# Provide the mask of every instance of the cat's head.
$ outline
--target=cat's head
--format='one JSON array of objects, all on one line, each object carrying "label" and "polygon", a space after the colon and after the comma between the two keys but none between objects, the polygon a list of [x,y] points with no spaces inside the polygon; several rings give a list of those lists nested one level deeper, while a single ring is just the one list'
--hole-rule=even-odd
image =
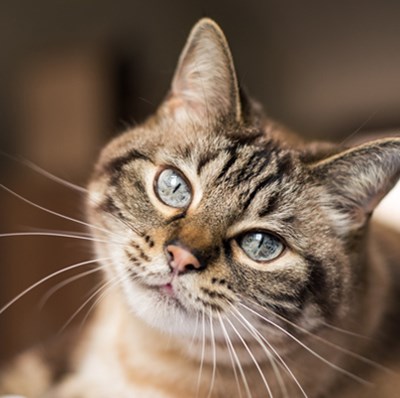
[{"label": "cat's head", "polygon": [[167,331],[191,334],[198,319],[212,317],[215,323],[245,325],[244,317],[281,333],[279,329],[258,316],[255,312],[282,327],[287,327],[286,319],[311,328],[325,320],[342,316],[348,308],[363,266],[357,260],[367,228],[368,219],[376,205],[398,179],[400,171],[400,139],[388,139],[345,150],[299,144],[277,126],[262,116],[258,106],[241,94],[229,49],[223,33],[214,22],[204,18],[195,26],[181,55],[169,94],[154,115],[145,122],[112,141],[103,151],[90,186],[88,204],[91,221],[99,227],[92,230],[98,240],[97,246],[99,257],[109,258],[103,261],[110,283],[121,286],[127,301],[132,310],[150,324]]}]

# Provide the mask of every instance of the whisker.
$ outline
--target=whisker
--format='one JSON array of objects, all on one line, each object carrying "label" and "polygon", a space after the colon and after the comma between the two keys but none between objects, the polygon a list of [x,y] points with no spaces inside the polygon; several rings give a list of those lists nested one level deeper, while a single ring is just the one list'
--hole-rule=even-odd
[{"label": "whisker", "polygon": [[[245,317],[241,316],[243,320],[243,322],[235,313],[235,311],[230,311],[231,315],[239,322],[239,324],[243,326],[258,343],[261,347],[266,355],[273,369],[274,373],[278,380],[278,383],[281,385],[282,379],[275,362],[275,359],[272,354],[265,346],[260,339],[258,335],[253,331],[257,330],[250,324]],[[236,310],[239,315],[242,315],[236,309],[233,305],[231,305],[234,310]],[[282,386],[281,386],[281,390],[282,390]]]},{"label": "whisker", "polygon": [[[225,333],[223,333],[224,337],[228,350],[229,355],[233,370],[239,396],[239,398],[242,398],[242,391],[236,368],[236,363],[235,365],[234,357],[232,351],[232,349],[228,342],[229,336],[226,336]],[[222,322],[221,317],[219,313],[217,313],[220,323]]]},{"label": "whisker", "polygon": [[248,398],[252,398],[252,395],[243,369],[237,354],[232,343],[224,323],[222,317],[218,311],[217,315],[218,315],[222,330],[227,342],[231,348],[234,358],[239,370],[246,392]]},{"label": "whisker", "polygon": [[[91,313],[100,301],[102,299],[105,297],[105,293],[103,297],[101,294],[91,305],[87,311],[80,325],[80,330],[82,330]],[[95,291],[97,291],[103,287],[107,281],[106,282],[102,281],[97,284],[88,292],[86,297],[88,297],[92,295]]]},{"label": "whisker", "polygon": [[52,229],[31,227],[27,227],[28,230],[30,230],[25,232],[41,232],[67,234],[72,234],[76,236],[91,237],[93,237],[92,233],[79,231],[71,230],[56,230]]},{"label": "whisker", "polygon": [[99,268],[92,269],[88,271],[83,272],[73,276],[57,284],[46,292],[46,293],[42,298],[39,303],[39,308],[42,309],[52,295],[53,295],[58,291],[67,285],[71,283],[84,277],[100,271],[103,267],[97,267]]},{"label": "whisker", "polygon": [[[130,277],[132,276],[128,276],[124,275],[126,276],[121,276],[118,280],[118,276],[113,279],[114,283],[104,288],[104,286],[100,288],[100,289],[104,290],[98,298],[92,303],[81,323],[80,328],[82,329],[84,325],[94,308],[99,305],[99,304],[106,296],[106,295],[110,293],[112,289],[123,281],[128,279],[132,281],[138,279],[137,277],[135,278]],[[99,285],[96,285],[96,289],[93,290],[97,289]]]},{"label": "whisker", "polygon": [[58,332],[58,335],[62,334],[68,326],[74,319],[83,309],[85,306],[89,304],[92,299],[102,291],[105,286],[107,286],[107,283],[104,283],[101,287],[97,289],[85,300],[83,304],[80,305],[68,319],[60,329]]},{"label": "whisker", "polygon": [[297,343],[311,354],[320,360],[327,365],[341,373],[358,382],[364,385],[368,385],[370,386],[374,384],[346,370],[331,362],[310,348],[301,341],[279,325],[250,308],[242,303],[237,303],[242,307],[253,313],[255,315],[262,319],[269,324],[281,331]]},{"label": "whisker", "polygon": [[[242,314],[232,305],[233,309],[237,314],[248,326],[247,328],[232,312],[232,315],[255,337],[256,341],[260,344],[270,361],[272,367],[276,376],[281,389],[284,396],[288,398],[288,393],[279,370],[276,366],[275,360],[273,357],[272,352],[279,360],[281,365],[288,373],[292,378],[298,387],[305,398],[309,398],[308,397],[298,380],[281,356],[276,350],[270,342],[253,326],[247,318]],[[263,341],[267,344],[272,353],[264,346]]]},{"label": "whisker", "polygon": [[118,238],[122,238],[121,237],[105,229],[95,225],[67,216],[52,210],[44,207],[26,198],[0,183],[0,187],[14,196],[28,204],[45,212],[61,218],[84,226],[98,230],[105,233],[110,236],[113,235]]},{"label": "whisker", "polygon": [[193,349],[192,348],[197,335],[199,323],[199,314],[197,311],[196,316],[196,320],[193,334],[191,338],[189,346],[189,350]]},{"label": "whisker", "polygon": [[94,259],[85,261],[65,267],[52,273],[49,275],[41,279],[20,293],[6,304],[0,309],[0,315],[6,311],[7,309],[21,298],[34,289],[38,286],[49,280],[54,277],[61,274],[73,269],[98,262],[108,260],[111,258],[103,258],[101,259]]},{"label": "whisker", "polygon": [[335,331],[351,336],[368,340],[371,340],[371,338],[362,334],[354,332],[340,328],[336,326],[330,324],[326,322],[322,322],[324,326],[325,326]]},{"label": "whisker", "polygon": [[216,355],[216,350],[215,339],[213,321],[212,309],[210,306],[209,321],[211,338],[212,352],[213,361],[212,376],[210,384],[209,392],[207,398],[211,397],[215,382],[216,370],[216,360],[217,362]]},{"label": "whisker", "polygon": [[45,170],[31,161],[20,157],[13,156],[4,152],[5,151],[0,151],[0,154],[12,160],[28,167],[38,173],[53,181],[77,191],[87,194],[88,190],[76,184],[72,183],[53,174]]},{"label": "whisker", "polygon": [[290,321],[286,320],[289,324],[313,338],[321,342],[342,352],[347,355],[352,357],[371,366],[390,374],[395,374],[395,372],[380,364],[368,358],[361,355],[350,350],[340,346],[315,334],[310,332],[303,328],[295,324],[292,324]]},{"label": "whisker", "polygon": [[313,333],[302,327],[292,322],[283,316],[274,312],[266,307],[266,311],[273,313],[277,317],[295,328],[308,335],[312,338],[323,343],[328,346],[332,347],[354,358],[358,359],[358,360],[367,364],[383,371],[390,374],[394,374],[394,372],[380,364],[372,360],[345,348],[338,345]]},{"label": "whisker", "polygon": [[200,391],[200,387],[203,369],[204,364],[205,350],[205,312],[203,308],[202,310],[202,339],[201,358],[198,377],[197,386],[197,391],[196,398],[198,398],[198,396]]},{"label": "whisker", "polygon": [[378,112],[378,109],[376,109],[370,113],[366,120],[363,121],[359,127],[346,137],[345,137],[339,145],[342,146],[352,138],[359,133],[360,130],[362,129],[370,122],[373,117],[375,117]]},{"label": "whisker", "polygon": [[70,188],[84,194],[88,193],[88,189],[73,183],[53,174],[48,171],[45,170],[31,161],[22,158],[21,162],[29,167],[38,173],[44,176],[53,181]]},{"label": "whisker", "polygon": [[[98,289],[85,300],[85,302],[81,305],[79,307],[70,317],[59,331],[58,334],[62,334],[68,326],[74,319],[83,309],[86,305],[88,305],[93,298],[100,293],[103,292],[100,297],[101,299],[103,296],[103,294],[124,280],[126,277],[117,276],[117,277],[107,281]],[[97,303],[97,299],[94,305],[90,308],[93,308]]]},{"label": "whisker", "polygon": [[[73,189],[85,194],[89,193],[89,190],[78,185],[74,184],[51,173],[45,170],[39,166],[28,160],[24,159],[20,159],[0,151],[2,155],[29,167],[40,174],[46,177],[55,182]],[[140,236],[140,234],[135,227],[125,222],[110,212],[107,212],[111,217],[120,222],[131,230],[135,233]],[[88,194],[88,199],[92,204],[98,205],[99,203],[95,201]],[[3,186],[3,188],[7,190],[11,193],[14,193],[10,190]],[[109,231],[104,230],[106,233],[112,233]],[[101,227],[93,226],[92,227],[100,228]],[[21,197],[22,201],[25,198]],[[41,209],[45,211],[47,210]]]},{"label": "whisker", "polygon": [[227,322],[228,322],[235,333],[239,338],[241,342],[250,356],[258,371],[264,383],[266,389],[270,398],[273,398],[273,395],[269,385],[258,363],[258,362],[253,353],[248,346],[243,337],[242,337],[237,329],[229,319],[230,318],[226,318]]},{"label": "whisker", "polygon": [[14,237],[25,236],[33,237],[34,236],[42,236],[59,237],[75,239],[86,241],[98,242],[105,243],[112,243],[118,245],[123,245],[122,243],[109,240],[104,240],[96,238],[93,238],[89,236],[84,236],[72,234],[57,233],[43,232],[15,232],[13,233],[4,233],[0,234],[0,238]]}]

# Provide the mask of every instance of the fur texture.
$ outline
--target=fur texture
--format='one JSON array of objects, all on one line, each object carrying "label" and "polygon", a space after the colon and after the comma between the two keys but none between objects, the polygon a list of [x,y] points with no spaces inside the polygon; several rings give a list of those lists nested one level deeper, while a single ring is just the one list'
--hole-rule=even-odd
[{"label": "fur texture", "polygon": [[[102,152],[89,187],[87,206],[98,257],[104,259],[105,279],[109,289],[85,335],[80,337],[68,366],[53,385],[50,381],[52,373],[43,368],[43,382],[31,390],[22,388],[16,375],[24,373],[24,366],[18,365],[3,376],[3,392],[50,398],[147,397],[151,398],[206,397],[310,397],[395,397],[400,385],[398,375],[400,363],[396,333],[400,318],[396,304],[399,298],[399,234],[369,222],[374,208],[400,178],[400,138],[388,138],[352,148],[340,148],[333,145],[304,143],[263,115],[258,104],[247,98],[239,89],[231,55],[222,31],[213,21],[204,18],[194,28],[180,58],[170,92],[156,113],[145,122],[112,141]],[[164,169],[177,170],[190,192],[190,204],[183,207],[171,207],[161,200],[157,189],[160,176]],[[267,261],[254,260],[246,251],[243,239],[252,232],[262,234],[283,249],[279,255]],[[173,267],[167,245],[174,245],[195,256],[197,265],[190,264],[180,273]],[[37,352],[26,354],[19,364],[35,360],[43,363]]]}]

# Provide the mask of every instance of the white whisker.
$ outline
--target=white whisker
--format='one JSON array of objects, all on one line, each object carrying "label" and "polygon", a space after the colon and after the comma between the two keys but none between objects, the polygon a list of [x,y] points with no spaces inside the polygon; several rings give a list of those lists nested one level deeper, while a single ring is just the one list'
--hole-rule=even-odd
[{"label": "white whisker", "polygon": [[313,333],[302,327],[292,322],[281,315],[277,314],[269,309],[265,308],[265,310],[271,312],[272,314],[298,330],[316,340],[321,342],[326,345],[336,349],[341,352],[345,353],[345,354],[357,359],[360,361],[390,374],[394,374],[394,372],[380,364],[372,360],[354,352],[350,350],[340,346]]},{"label": "white whisker", "polygon": [[216,365],[217,361],[216,354],[216,350],[215,339],[213,321],[212,308],[210,307],[209,319],[210,329],[211,339],[212,353],[213,363],[212,374],[209,391],[207,398],[211,397],[215,382],[216,370]]},{"label": "white whisker", "polygon": [[358,338],[369,340],[371,339],[371,338],[362,334],[354,332],[340,328],[336,326],[330,324],[326,322],[322,322],[324,326],[325,326],[331,329],[340,333],[344,334]]},{"label": "white whisker", "polygon": [[285,329],[279,325],[262,315],[240,302],[239,305],[246,309],[276,328],[281,331],[297,343],[312,355],[317,358],[330,367],[358,382],[365,385],[372,385],[372,383],[367,381],[356,375],[346,370],[331,362],[314,351],[305,344],[300,340],[294,336]]},{"label": "white whisker", "polygon": [[121,242],[116,242],[109,240],[105,240],[101,239],[93,238],[89,236],[84,236],[72,234],[57,233],[43,232],[15,232],[13,233],[4,233],[0,234],[0,238],[15,237],[25,236],[28,237],[40,236],[45,237],[45,236],[50,237],[59,237],[75,239],[79,240],[96,242],[107,243],[111,243],[124,246]]},{"label": "white whisker", "polygon": [[[292,378],[298,387],[305,398],[309,398],[308,397],[300,383],[296,377],[281,356],[267,339],[246,319],[244,315],[239,312],[234,306],[232,306],[237,315],[247,324],[247,328],[234,314],[232,314],[238,321],[253,335],[256,340],[261,346],[269,359],[274,372],[276,376],[281,389],[284,396],[288,398],[288,393],[280,372],[276,365],[272,353],[279,359],[281,365],[288,373]],[[268,350],[263,343],[264,341],[271,351]]]},{"label": "white whisker", "polygon": [[[115,282],[106,287],[104,285],[99,289],[104,290],[101,294],[92,304],[85,315],[85,316],[82,321],[80,327],[82,329],[84,325],[94,308],[99,305],[99,304],[113,288],[127,279],[134,280],[139,278],[133,278],[130,276],[125,276],[127,275],[120,277],[116,276],[113,280],[106,282],[106,284],[113,281]],[[96,290],[99,286],[99,284],[98,284],[94,290]]]},{"label": "white whisker", "polygon": [[90,234],[92,233],[79,231],[71,230],[60,230],[41,228],[35,228],[27,227],[28,231],[23,231],[26,232],[37,232],[54,233],[67,234],[71,234],[76,236],[87,237],[91,237],[94,235]]},{"label": "white whisker", "polygon": [[[84,317],[81,322],[80,326],[80,330],[82,330],[86,322],[94,308],[95,308],[100,301],[105,295],[100,295],[91,305],[87,311]],[[87,293],[86,297],[89,298],[96,290],[99,294],[101,292],[97,290],[102,289],[107,282],[102,281],[97,284]]]},{"label": "white whisker", "polygon": [[205,351],[205,338],[206,340],[205,333],[205,312],[203,308],[202,311],[202,338],[201,357],[199,369],[199,373],[197,383],[197,391],[196,398],[198,398],[200,390],[201,381],[204,363]]},{"label": "white whisker", "polygon": [[[65,186],[82,193],[85,194],[89,191],[83,187],[66,180],[51,173],[45,170],[31,161],[25,159],[21,159],[20,162],[25,165],[29,167],[33,170],[51,180]],[[17,160],[19,159],[14,159]]]},{"label": "white whisker", "polygon": [[270,398],[273,398],[273,395],[269,385],[264,375],[258,362],[253,353],[248,346],[248,345],[237,329],[229,319],[230,318],[226,318],[227,322],[228,322],[235,333],[239,338],[241,342],[250,356],[260,375],[264,383],[266,389]]},{"label": "white whisker", "polygon": [[52,295],[54,294],[65,286],[88,275],[98,272],[103,268],[101,267],[97,267],[97,268],[86,271],[73,276],[57,284],[46,292],[46,293],[42,298],[39,303],[39,308],[42,309]]},{"label": "white whisker", "polygon": [[[10,155],[0,151],[3,155],[15,161],[25,165],[29,167],[40,174],[46,177],[55,182],[73,189],[85,194],[89,193],[89,190],[77,185],[72,183],[53,174],[43,169],[30,161],[23,159],[19,159]],[[63,215],[51,211],[33,203],[21,196],[14,192],[10,189],[0,184],[5,190],[28,203],[42,210],[58,216],[63,217]],[[116,220],[124,225],[138,235],[140,235],[135,227],[124,221],[120,218],[109,212],[107,213]],[[105,232],[111,234],[112,232],[103,229],[97,226],[91,225],[91,227]],[[99,203],[95,201],[88,194],[88,199],[92,204],[98,205]],[[70,221],[74,221],[80,223],[84,221],[70,219]]]},{"label": "white whisker", "polygon": [[0,149],[0,154],[13,161],[21,164],[31,169],[49,179],[60,184],[82,193],[87,193],[88,190],[78,185],[61,178],[45,170],[31,161],[23,158],[11,155],[1,150]]},{"label": "white whisker", "polygon": [[246,392],[248,398],[252,398],[252,395],[242,366],[235,350],[228,333],[224,323],[222,317],[218,311],[218,315],[222,330],[227,342],[231,348],[234,358],[239,370]]},{"label": "white whisker", "polygon": [[64,331],[73,320],[94,297],[100,293],[101,293],[100,297],[97,299],[90,309],[94,307],[107,291],[108,291],[112,288],[117,285],[125,279],[126,279],[126,276],[122,277],[120,276],[116,276],[118,277],[112,278],[113,279],[107,281],[99,288],[85,300],[85,302],[81,305],[79,307],[70,317],[59,331],[58,334],[60,334],[64,332]]},{"label": "white whisker", "polygon": [[38,286],[49,280],[54,277],[70,270],[90,264],[107,260],[111,258],[103,258],[101,259],[94,259],[85,261],[65,267],[59,270],[54,272],[47,276],[41,279],[20,293],[6,304],[0,309],[0,315],[21,298],[34,289]]},{"label": "white whisker", "polygon": [[61,218],[84,226],[98,230],[105,233],[110,236],[114,235],[115,237],[120,238],[121,237],[105,229],[95,225],[67,216],[52,210],[46,208],[24,197],[7,187],[0,183],[0,187],[2,188],[14,196],[28,204],[45,212]]},{"label": "white whisker", "polygon": [[[237,385],[237,389],[239,396],[239,398],[242,398],[242,391],[236,368],[236,363],[235,365],[234,357],[232,351],[232,349],[228,342],[229,336],[226,336],[225,333],[223,333],[224,337],[228,350],[229,355],[233,370],[235,379]],[[222,316],[218,313],[217,313],[220,323],[222,322],[221,317]]]},{"label": "white whisker", "polygon": [[189,346],[189,352],[192,349],[194,342],[196,339],[197,334],[198,330],[199,322],[199,313],[196,313],[196,318],[195,325],[192,337],[191,338]]}]

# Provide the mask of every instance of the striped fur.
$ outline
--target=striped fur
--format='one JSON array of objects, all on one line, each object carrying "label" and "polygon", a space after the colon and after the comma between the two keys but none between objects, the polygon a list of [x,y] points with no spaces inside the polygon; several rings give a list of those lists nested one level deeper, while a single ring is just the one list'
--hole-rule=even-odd
[{"label": "striped fur", "polygon": [[[93,234],[100,241],[95,245],[99,257],[112,257],[106,266],[105,281],[118,281],[99,306],[98,312],[84,338],[80,339],[70,367],[54,385],[32,393],[32,397],[76,398],[123,397],[157,398],[178,397],[327,397],[394,397],[400,385],[399,378],[383,371],[382,366],[400,369],[395,325],[400,319],[395,303],[400,294],[397,262],[400,258],[399,235],[369,222],[373,209],[400,177],[400,139],[391,138],[348,149],[325,144],[306,144],[263,116],[259,105],[250,100],[239,90],[231,56],[222,32],[212,20],[204,19],[196,25],[181,56],[171,91],[156,113],[144,123],[115,139],[103,150],[90,183],[87,207]],[[155,181],[161,167],[177,168],[190,185],[192,198],[188,208],[176,209],[162,203],[155,192]],[[240,236],[249,231],[268,231],[284,243],[285,251],[273,261],[259,263],[249,258],[240,247]],[[203,266],[173,278],[165,250],[167,242],[178,242],[195,254]],[[167,283],[174,287],[173,298],[162,292]],[[365,387],[363,381],[377,383],[372,387]]]}]

